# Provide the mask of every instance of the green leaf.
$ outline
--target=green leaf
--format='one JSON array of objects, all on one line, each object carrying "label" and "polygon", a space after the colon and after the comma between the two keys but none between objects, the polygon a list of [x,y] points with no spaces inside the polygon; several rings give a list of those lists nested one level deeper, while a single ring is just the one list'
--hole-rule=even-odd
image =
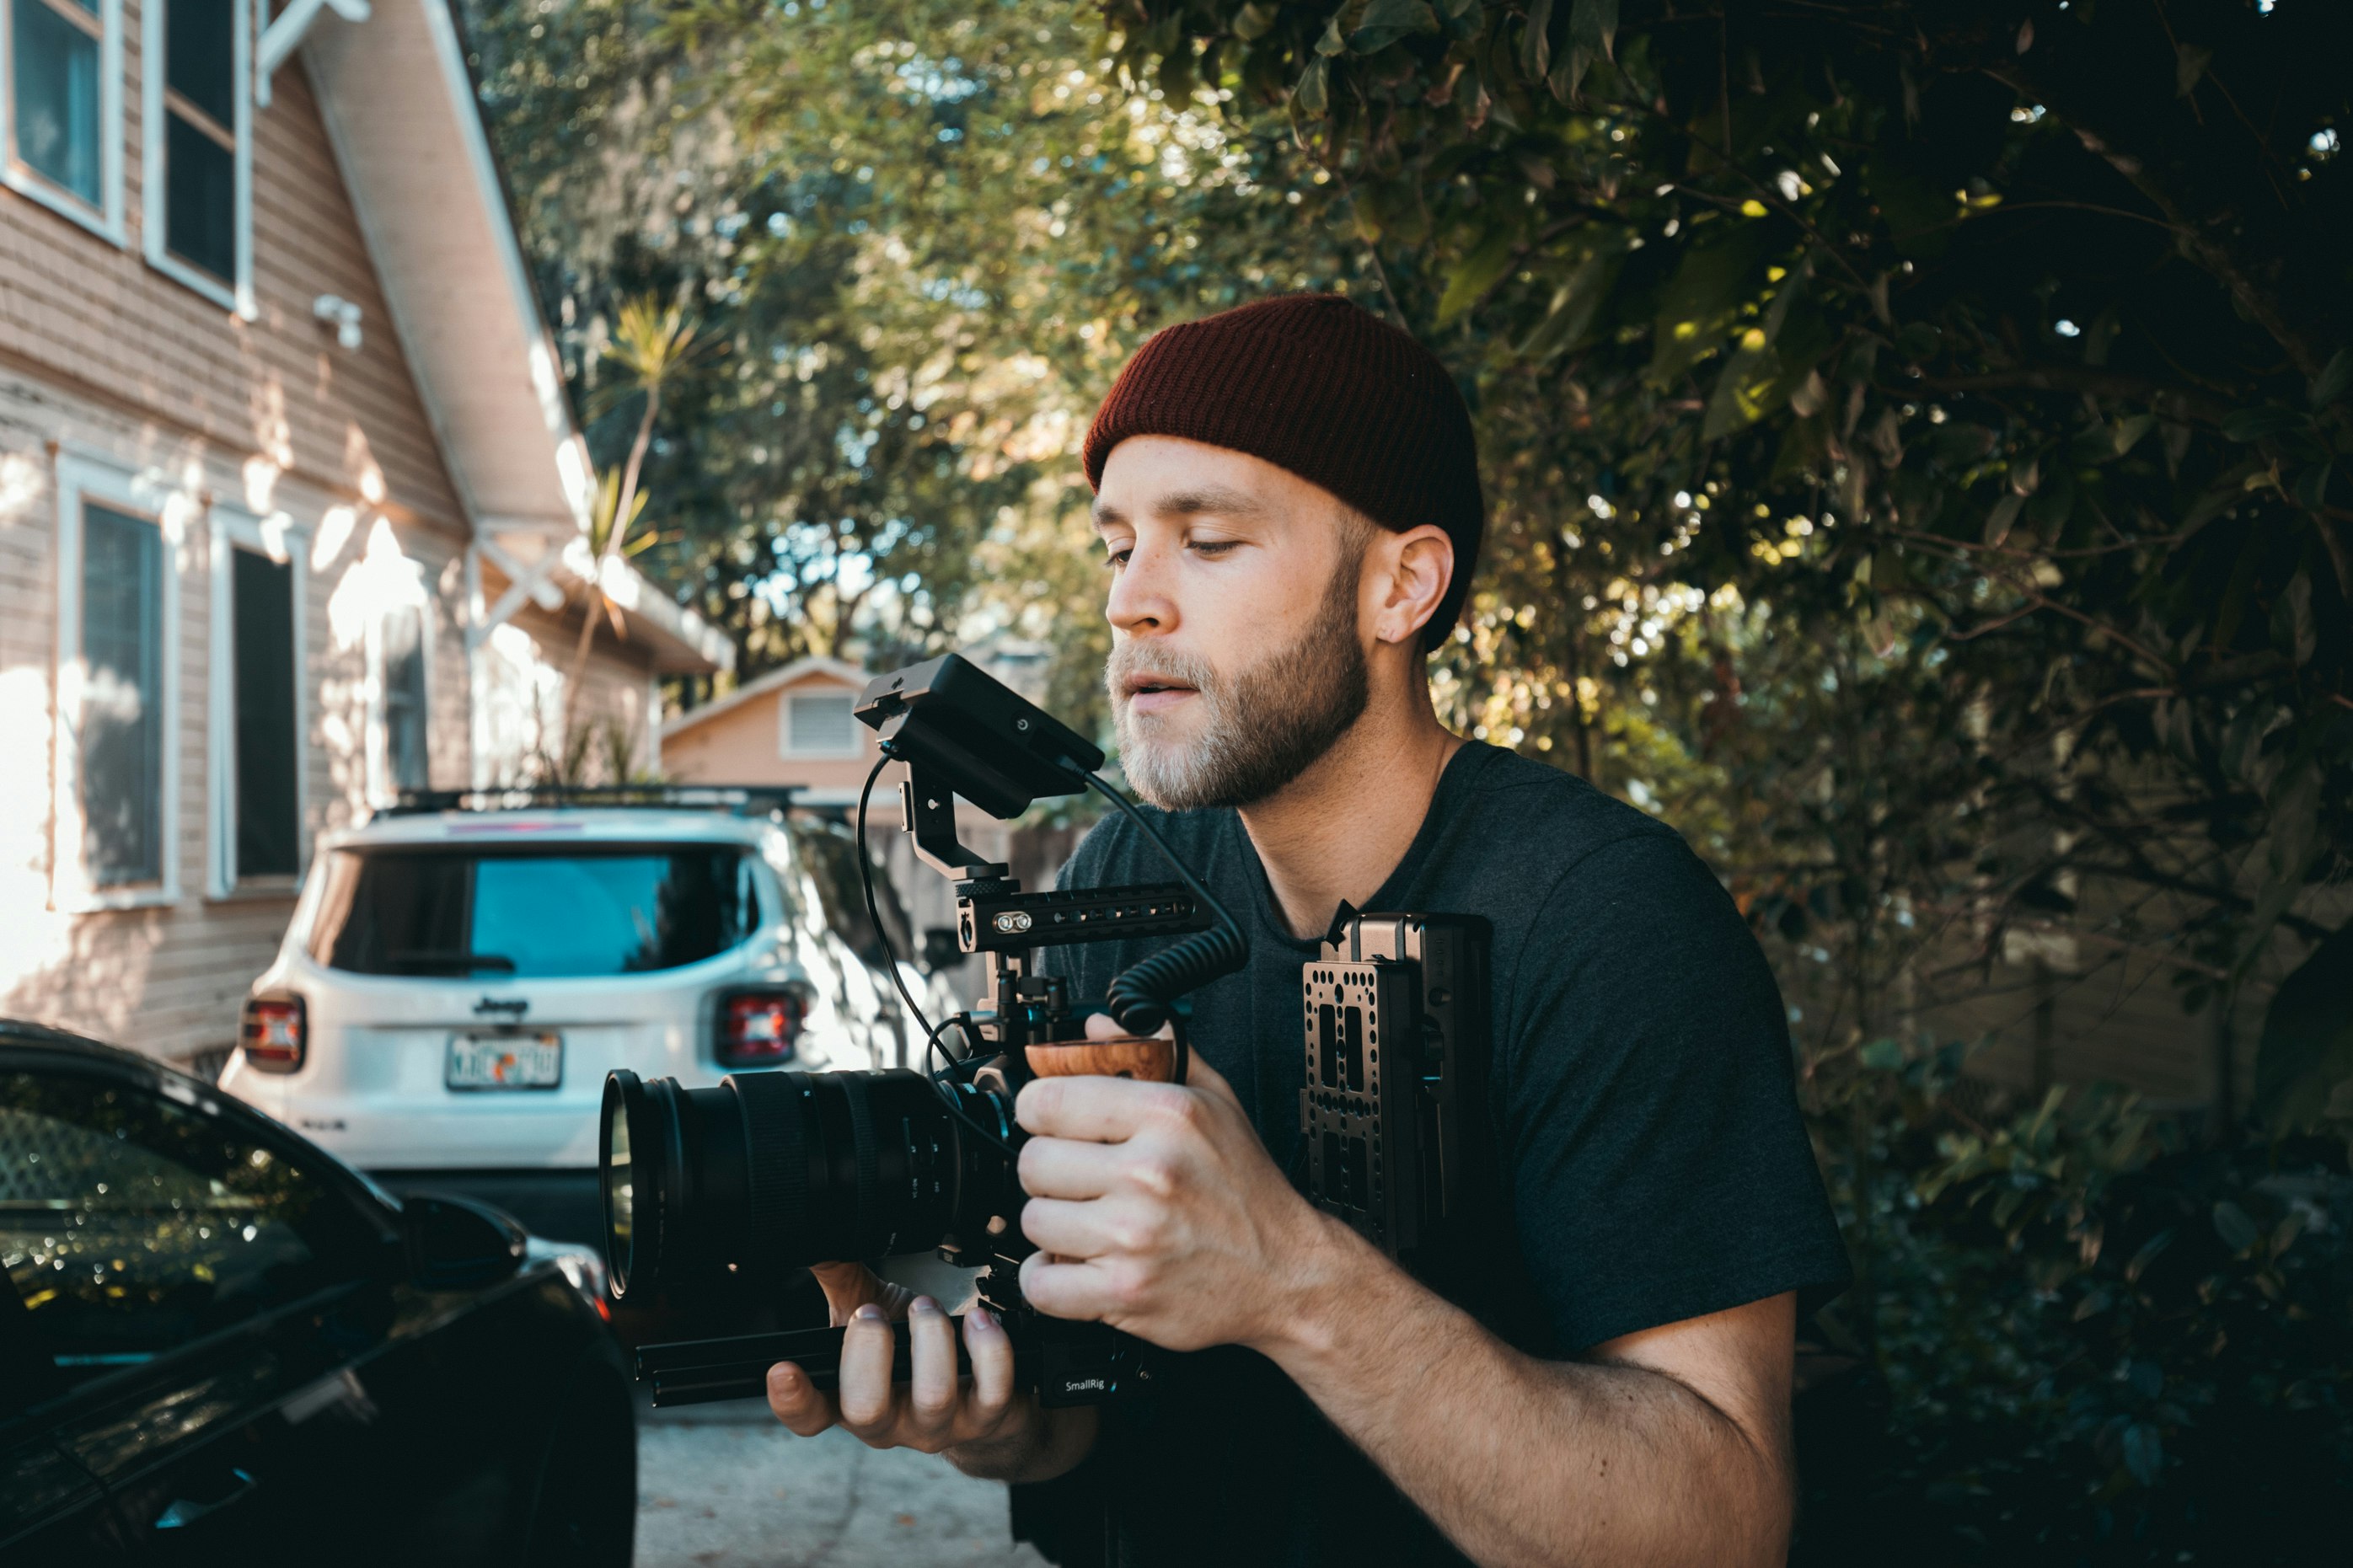
[{"label": "green leaf", "polygon": [[1271,30],[1278,17],[1279,5],[1261,0],[1252,0],[1250,4],[1243,5],[1234,17],[1233,26],[1235,36],[1246,42],[1253,42]]},{"label": "green leaf", "polygon": [[1370,0],[1357,27],[1347,37],[1347,48],[1360,55],[1371,55],[1409,36],[1440,32],[1442,26],[1426,0]]},{"label": "green leaf", "polygon": [[1740,304],[1765,283],[1761,271],[1772,240],[1767,224],[1715,225],[1718,237],[1688,251],[1672,279],[1660,292],[1649,377],[1654,384],[1670,385],[1694,364],[1719,349],[1738,317]]},{"label": "green leaf", "polygon": [[2274,605],[2272,620],[2274,641],[2288,647],[2295,665],[2300,668],[2309,663],[2316,648],[2316,632],[2312,609],[2312,584],[2309,574],[2300,570],[2293,576]]},{"label": "green leaf", "polygon": [[2127,1427],[2123,1436],[2122,1449],[2126,1468],[2142,1487],[2154,1487],[2160,1478],[2163,1468],[2163,1447],[2159,1429],[2147,1422],[2136,1422]]},{"label": "green leaf", "polygon": [[1438,307],[1437,324],[1444,327],[1484,296],[1490,287],[1510,270],[1518,254],[1517,235],[1507,228],[1486,237],[1465,257],[1448,282]]},{"label": "green leaf", "polygon": [[2353,386],[2353,350],[2340,349],[2327,363],[2313,382],[2309,390],[2311,405],[2316,410],[2324,409],[2344,395],[2349,386]]},{"label": "green leaf", "polygon": [[2253,1109],[2274,1134],[2315,1128],[2325,1120],[2332,1093],[2353,1079],[2353,922],[2347,923],[2319,943],[2279,986],[2267,1011],[2256,1056]]},{"label": "green leaf", "polygon": [[1324,57],[1335,57],[1345,52],[1347,45],[1342,27],[1343,17],[1345,14],[1345,9],[1333,15],[1314,47],[1317,55]]},{"label": "green leaf", "polygon": [[2177,96],[2187,96],[2193,92],[2198,83],[2204,74],[2212,56],[2211,48],[2188,44],[2177,44]]},{"label": "green leaf", "polygon": [[2260,1237],[2260,1231],[2254,1223],[2239,1205],[2227,1200],[2215,1203],[2212,1211],[2212,1222],[2218,1237],[2233,1254],[2242,1254],[2253,1247]]},{"label": "green leaf", "polygon": [[2154,1262],[2173,1242],[2176,1233],[2171,1227],[2160,1231],[2141,1247],[2126,1265],[2124,1276],[2127,1283],[2137,1285],[2142,1276]]},{"label": "green leaf", "polygon": [[1871,1041],[1861,1048],[1858,1056],[1862,1066],[1876,1071],[1899,1071],[1905,1064],[1905,1051],[1900,1042],[1891,1038],[1881,1038]]},{"label": "green leaf", "polygon": [[1542,81],[1548,73],[1551,58],[1550,24],[1555,0],[1530,0],[1520,47],[1520,60],[1524,75],[1530,82]]},{"label": "green leaf", "polygon": [[1573,0],[1569,22],[1569,40],[1577,47],[1613,60],[1614,36],[1619,25],[1619,0]]},{"label": "green leaf", "polygon": [[1293,94],[1293,106],[1299,112],[1309,117],[1321,118],[1328,110],[1328,59],[1319,58],[1309,64]]},{"label": "green leaf", "polygon": [[1587,257],[1555,294],[1544,319],[1519,346],[1517,353],[1523,357],[1540,362],[1578,342],[1585,337],[1601,303],[1609,296],[1621,257],[1614,248],[1598,251]]},{"label": "green leaf", "polygon": [[2010,533],[2024,504],[2025,498],[2012,490],[2004,494],[1989,513],[1984,530],[1984,543],[1989,548],[2000,545]]},{"label": "green leaf", "polygon": [[2238,442],[2250,442],[2306,426],[2307,417],[2296,411],[2274,406],[2238,409],[2222,420],[2221,429],[2226,438]]},{"label": "green leaf", "polygon": [[2333,469],[2333,462],[2325,462],[2306,468],[2297,476],[2293,493],[2297,504],[2316,511],[2325,502],[2328,482]]},{"label": "green leaf", "polygon": [[1574,98],[1595,57],[1592,51],[1582,47],[1573,46],[1559,53],[1546,79],[1547,89],[1557,100],[1567,104]]}]

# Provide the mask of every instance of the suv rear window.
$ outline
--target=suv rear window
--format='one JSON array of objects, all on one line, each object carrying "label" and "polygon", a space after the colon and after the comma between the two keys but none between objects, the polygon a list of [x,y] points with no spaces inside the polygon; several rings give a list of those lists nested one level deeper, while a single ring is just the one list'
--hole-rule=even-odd
[{"label": "suv rear window", "polygon": [[522,978],[610,976],[670,969],[711,958],[749,939],[761,922],[751,852],[734,845],[617,845],[607,847],[573,845],[554,851],[519,847],[384,847],[340,850],[332,857],[321,910],[309,942],[311,957],[334,969],[377,975],[434,976],[508,975]]}]

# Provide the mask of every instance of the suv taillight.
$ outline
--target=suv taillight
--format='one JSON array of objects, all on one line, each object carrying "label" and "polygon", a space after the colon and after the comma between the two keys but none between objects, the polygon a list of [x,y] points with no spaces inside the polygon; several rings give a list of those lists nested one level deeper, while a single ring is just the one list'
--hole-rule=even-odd
[{"label": "suv taillight", "polygon": [[304,1061],[307,1034],[305,1004],[300,997],[281,998],[248,998],[244,1005],[239,1043],[248,1064],[261,1070],[276,1073],[290,1073],[299,1069]]},{"label": "suv taillight", "polygon": [[727,1066],[773,1066],[792,1060],[796,1053],[797,1042],[807,1012],[805,994],[792,989],[765,989],[734,993],[722,998],[719,1004],[716,1048],[719,1062]]}]

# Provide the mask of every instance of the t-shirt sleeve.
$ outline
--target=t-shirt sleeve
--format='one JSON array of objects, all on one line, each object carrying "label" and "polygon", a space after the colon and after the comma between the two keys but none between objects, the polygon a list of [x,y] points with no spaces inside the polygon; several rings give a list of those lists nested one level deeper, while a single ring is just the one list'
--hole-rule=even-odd
[{"label": "t-shirt sleeve", "polygon": [[1564,1352],[1795,1289],[1808,1310],[1844,1286],[1848,1265],[1797,1108],[1784,1005],[1760,949],[1725,892],[1680,838],[1646,832],[1600,847],[1570,868],[1550,892],[1518,955],[1497,954],[1497,998],[1510,1005],[1496,1059],[1505,1168],[1523,1257]]}]

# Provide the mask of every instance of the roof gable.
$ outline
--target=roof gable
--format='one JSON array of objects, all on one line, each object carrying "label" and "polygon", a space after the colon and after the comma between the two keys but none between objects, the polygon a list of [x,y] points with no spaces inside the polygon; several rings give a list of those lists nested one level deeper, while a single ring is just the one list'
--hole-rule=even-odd
[{"label": "roof gable", "polygon": [[591,464],[565,397],[560,358],[540,316],[448,0],[378,0],[364,23],[322,14],[301,45],[332,148],[401,341],[470,521],[478,526],[529,524],[554,533],[578,532],[588,524],[594,485]]},{"label": "roof gable", "polygon": [[663,726],[662,734],[665,739],[690,731],[757,700],[815,676],[825,684],[860,693],[872,678],[862,668],[846,661],[811,655],[791,662],[743,685],[726,696],[673,718]]}]

